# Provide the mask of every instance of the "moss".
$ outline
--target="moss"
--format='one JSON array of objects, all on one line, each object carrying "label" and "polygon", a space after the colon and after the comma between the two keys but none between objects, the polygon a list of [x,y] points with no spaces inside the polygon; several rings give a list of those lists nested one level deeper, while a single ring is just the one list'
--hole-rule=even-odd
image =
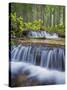
[{"label": "moss", "polygon": [[18,44],[16,40],[17,39],[11,39],[11,41],[9,41],[9,45],[13,46],[11,45],[17,45]]},{"label": "moss", "polygon": [[65,34],[65,30],[64,25],[57,25],[53,26],[50,27],[49,25],[48,27],[42,26],[42,30],[44,30],[51,33],[52,32],[63,34]]}]

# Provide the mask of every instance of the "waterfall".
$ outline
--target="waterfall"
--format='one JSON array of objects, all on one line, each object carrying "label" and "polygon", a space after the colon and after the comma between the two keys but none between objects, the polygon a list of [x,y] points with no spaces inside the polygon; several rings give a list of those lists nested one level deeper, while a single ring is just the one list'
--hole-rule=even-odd
[{"label": "waterfall", "polygon": [[28,37],[42,37],[49,38],[53,39],[58,38],[58,34],[54,33],[49,33],[45,31],[29,31],[28,33]]},{"label": "waterfall", "polygon": [[28,46],[18,45],[18,46],[12,49],[11,52],[11,61],[18,62],[16,61],[21,62],[19,61],[24,62],[36,65],[37,66],[45,67],[45,68],[58,70],[63,71],[64,71],[64,66],[65,68],[64,64],[65,66],[65,61],[64,56],[65,58],[64,48],[54,47],[39,46],[33,45]]},{"label": "waterfall", "polygon": [[[28,80],[32,80],[37,81],[41,84],[39,85],[43,85],[56,84],[64,84],[65,82],[65,73],[60,71],[54,70],[50,70],[46,68],[44,68],[37,66],[27,63],[21,62],[12,62],[14,61],[10,62],[11,66],[11,78],[14,78],[18,77],[18,75],[22,74],[20,75],[25,74],[27,76]],[[12,84],[12,86],[14,82],[15,83],[14,81]],[[18,80],[17,82],[19,83]],[[21,83],[22,86],[22,81]],[[20,79],[22,80],[22,78]],[[16,79],[14,79],[14,80],[15,80]],[[28,81],[28,83],[29,83],[29,82]],[[30,83],[30,85],[31,85],[31,84]]]}]

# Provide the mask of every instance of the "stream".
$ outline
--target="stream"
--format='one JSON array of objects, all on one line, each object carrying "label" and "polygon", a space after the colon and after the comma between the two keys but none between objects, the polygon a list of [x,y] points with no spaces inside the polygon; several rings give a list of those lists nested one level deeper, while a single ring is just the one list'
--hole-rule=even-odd
[{"label": "stream", "polygon": [[[13,80],[11,87],[12,86],[17,86],[15,83],[17,78],[21,75],[22,78],[23,76],[24,75],[26,79],[25,84],[23,84],[23,80],[21,77],[21,85],[20,83],[20,79],[18,82],[18,80],[16,81],[20,84],[18,86],[28,86],[32,85],[34,84],[32,84],[28,81],[26,80],[31,80],[37,82],[37,84],[35,83],[34,85],[47,85],[60,84],[64,84],[65,82],[65,51],[64,47],[50,47],[43,45],[24,45],[21,44],[17,45],[11,46],[10,55],[9,60],[10,58],[10,67],[9,71],[11,75],[10,76],[11,80]],[[58,38],[58,35],[54,33],[54,34],[51,35],[51,34],[45,32],[39,33],[33,32],[35,33],[31,32],[27,35],[32,36],[33,36],[37,37],[43,35],[41,36],[46,36],[48,38]],[[26,83],[27,81],[27,85]]]}]

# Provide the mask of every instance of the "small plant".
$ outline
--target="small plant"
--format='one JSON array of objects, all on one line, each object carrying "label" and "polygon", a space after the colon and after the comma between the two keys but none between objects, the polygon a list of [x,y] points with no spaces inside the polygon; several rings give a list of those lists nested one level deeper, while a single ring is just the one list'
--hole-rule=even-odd
[{"label": "small plant", "polygon": [[24,24],[23,19],[20,15],[17,19],[17,28],[18,26],[17,32],[17,36],[20,36],[23,30]]},{"label": "small plant", "polygon": [[32,29],[32,23],[30,22],[26,22],[28,23],[24,23],[26,29],[28,30]]},{"label": "small plant", "polygon": [[11,21],[11,34],[16,36],[20,36],[22,31],[23,31],[24,24],[23,20],[24,19],[20,16],[17,17],[16,12],[13,13],[12,12],[10,17]]},{"label": "small plant", "polygon": [[17,17],[15,11],[13,14],[12,12],[10,16],[11,24],[11,35],[13,35],[14,37],[15,33],[17,27],[17,23],[16,19]]},{"label": "small plant", "polygon": [[34,20],[32,23],[32,30],[40,30],[42,26],[43,22],[40,18],[39,20]]},{"label": "small plant", "polygon": [[28,22],[24,23],[26,29],[29,30],[40,30],[42,26],[43,22],[40,18],[39,20],[35,20],[31,22]]}]

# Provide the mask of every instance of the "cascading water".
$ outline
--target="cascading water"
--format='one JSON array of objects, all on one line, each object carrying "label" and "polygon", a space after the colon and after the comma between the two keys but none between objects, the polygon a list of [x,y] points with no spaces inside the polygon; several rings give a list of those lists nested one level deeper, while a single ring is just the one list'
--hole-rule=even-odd
[{"label": "cascading water", "polygon": [[42,37],[49,38],[53,39],[58,38],[58,34],[54,33],[49,33],[45,31],[29,31],[28,33],[28,37]]},{"label": "cascading water", "polygon": [[[64,49],[62,46],[61,48],[57,47],[49,47],[38,45],[39,46],[33,45],[29,45],[31,46],[25,45],[27,46],[19,45],[17,46],[15,46],[11,48],[11,53],[9,54],[11,54],[10,58],[11,60],[10,64],[11,64],[10,66],[11,78],[15,78],[19,76],[20,74],[23,75],[23,74],[26,75],[28,80],[33,80],[38,81],[38,83],[42,85],[42,84],[46,85],[47,84],[64,84],[65,82],[65,72],[64,74],[65,68],[65,61],[64,57],[65,57]],[[16,82],[12,83],[12,86],[14,83]]]},{"label": "cascading water", "polygon": [[51,47],[53,48],[49,47],[40,47],[42,46],[38,47],[33,45],[34,46],[24,46],[20,45],[18,46],[11,51],[11,60],[14,61],[22,61],[28,63],[34,64],[37,65],[51,69],[53,69],[62,70],[60,71],[64,70],[64,66],[65,68],[64,63],[64,59],[65,61],[64,56],[64,48],[55,48]]}]

